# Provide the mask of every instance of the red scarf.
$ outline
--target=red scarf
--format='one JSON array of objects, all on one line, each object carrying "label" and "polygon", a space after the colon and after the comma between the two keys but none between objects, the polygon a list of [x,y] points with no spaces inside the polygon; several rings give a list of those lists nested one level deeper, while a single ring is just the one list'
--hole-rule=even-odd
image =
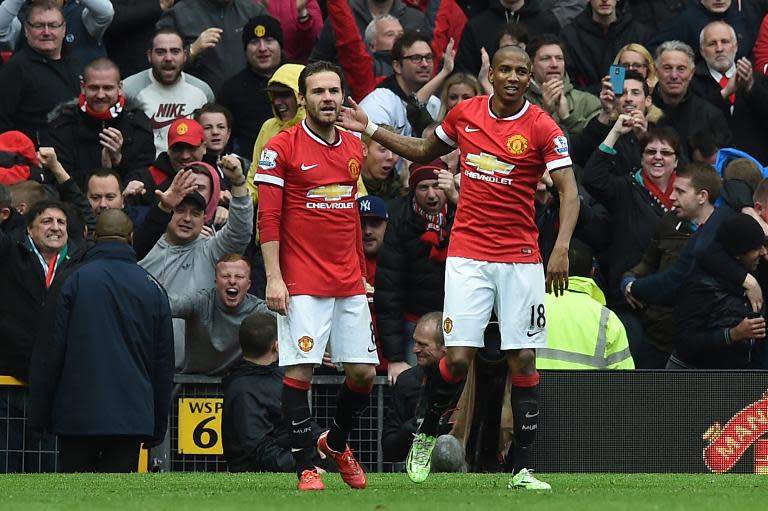
[{"label": "red scarf", "polygon": [[414,197],[412,200],[412,205],[414,212],[425,220],[426,226],[426,231],[419,237],[422,241],[431,246],[429,258],[433,261],[438,262],[445,262],[447,257],[447,243],[443,243],[447,236],[447,231],[446,227],[447,219],[447,206],[444,205],[442,211],[436,214],[430,213],[425,210],[418,205]]},{"label": "red scarf", "polygon": [[103,121],[108,121],[117,118],[122,113],[125,103],[125,99],[123,95],[118,96],[118,102],[107,110],[103,112],[96,112],[86,103],[85,95],[81,93],[78,100],[78,104],[81,111],[95,119]]},{"label": "red scarf", "polygon": [[641,172],[643,184],[652,196],[661,204],[665,211],[669,211],[674,208],[670,196],[673,190],[676,176],[675,171],[671,174],[665,191],[663,191],[647,176],[645,172]]}]

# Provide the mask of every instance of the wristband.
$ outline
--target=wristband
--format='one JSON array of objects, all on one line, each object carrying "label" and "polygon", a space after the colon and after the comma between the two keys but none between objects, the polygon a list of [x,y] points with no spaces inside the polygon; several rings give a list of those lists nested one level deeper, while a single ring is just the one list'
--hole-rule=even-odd
[{"label": "wristband", "polygon": [[368,136],[368,137],[372,137],[379,127],[378,125],[369,120],[364,130],[364,134]]}]

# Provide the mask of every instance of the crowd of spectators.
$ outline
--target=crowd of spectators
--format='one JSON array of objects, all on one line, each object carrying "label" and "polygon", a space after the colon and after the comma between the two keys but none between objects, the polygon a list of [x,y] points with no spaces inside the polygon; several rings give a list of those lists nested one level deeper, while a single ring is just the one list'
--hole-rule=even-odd
[{"label": "crowd of spectators", "polygon": [[[579,186],[581,206],[572,255],[572,285],[565,297],[547,299],[547,322],[553,344],[541,354],[542,368],[685,369],[768,369],[763,294],[768,276],[764,243],[768,224],[768,58],[768,0],[109,0],[2,0],[0,10],[0,373],[30,383],[30,364],[37,350],[52,343],[49,324],[62,300],[77,292],[64,284],[84,264],[112,251],[132,258],[164,292],[172,318],[176,372],[226,376],[229,392],[245,393],[245,381],[256,378],[278,385],[274,333],[265,304],[264,265],[254,220],[260,200],[254,180],[264,146],[272,136],[306,119],[298,76],[308,61],[333,60],[343,68],[349,94],[381,129],[426,138],[459,101],[491,92],[488,76],[491,55],[502,45],[524,48],[531,60],[531,84],[525,97],[551,115],[566,135]],[[413,431],[424,370],[441,352],[441,338],[428,320],[442,308],[446,251],[461,190],[461,161],[479,168],[485,155],[449,154],[428,164],[412,164],[363,134],[358,199],[367,272],[366,284],[381,363],[379,371],[396,388],[385,433],[405,438]],[[261,450],[243,443],[272,433],[240,438],[235,429],[269,421],[281,432],[277,390],[259,412],[261,398],[240,395],[250,406],[225,427],[226,438],[237,438],[232,468],[293,470],[278,438]],[[558,193],[545,172],[535,196],[539,243],[546,259],[557,233]],[[110,209],[123,210],[133,227],[120,230],[124,246],[112,247],[95,241],[97,218]],[[158,425],[131,432],[157,442]],[[388,458],[403,458],[402,446],[385,443]],[[620,84],[608,77],[611,64],[625,68]],[[507,141],[510,151],[525,151],[531,140]],[[58,383],[48,374],[39,380],[50,395]],[[246,459],[252,452],[275,458],[258,462]],[[94,435],[68,428],[66,436]]]}]

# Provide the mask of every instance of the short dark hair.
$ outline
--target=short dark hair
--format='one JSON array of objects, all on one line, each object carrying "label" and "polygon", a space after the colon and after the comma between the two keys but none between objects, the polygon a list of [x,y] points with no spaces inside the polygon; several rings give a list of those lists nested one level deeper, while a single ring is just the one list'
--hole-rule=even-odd
[{"label": "short dark hair", "polygon": [[199,123],[202,115],[208,113],[216,113],[224,115],[229,129],[231,130],[232,126],[232,113],[228,108],[218,103],[213,102],[209,102],[194,110],[193,115],[193,119]]},{"label": "short dark hair", "polygon": [[569,274],[573,276],[586,277],[591,277],[594,266],[594,253],[592,248],[587,244],[576,238],[572,238],[570,244],[568,253],[569,263]]},{"label": "short dark hair", "polygon": [[239,329],[239,340],[243,356],[253,358],[265,355],[269,350],[277,338],[277,324],[276,319],[273,315],[262,313],[255,313],[246,317],[242,322]]},{"label": "short dark hair", "polygon": [[444,346],[443,319],[442,320],[443,313],[440,311],[432,311],[434,312],[429,312],[421,316],[418,323],[423,323],[433,328],[435,332],[435,340],[437,346]]},{"label": "short dark hair", "polygon": [[97,57],[91,61],[84,67],[82,77],[82,81],[85,82],[87,81],[88,73],[94,70],[104,71],[113,69],[117,71],[118,77],[118,82],[121,78],[121,74],[119,66],[115,62],[110,59],[106,57]]},{"label": "short dark hair", "polygon": [[696,192],[707,191],[708,195],[708,200],[713,205],[719,196],[722,183],[720,177],[712,166],[704,163],[693,162],[685,165],[676,171],[678,178],[686,178],[691,180],[691,184]]},{"label": "short dark hair", "polygon": [[719,131],[713,131],[709,129],[700,129],[688,137],[688,145],[692,155],[697,149],[704,158],[710,158],[721,148],[727,146],[726,137]]},{"label": "short dark hair", "polygon": [[115,178],[118,184],[120,190],[122,193],[123,188],[120,174],[116,170],[108,168],[100,168],[91,172],[87,177],[85,182],[86,194],[88,189],[90,182],[93,177],[105,178],[110,176]]},{"label": "short dark hair", "polygon": [[184,46],[184,38],[182,34],[176,29],[170,26],[166,26],[155,30],[152,35],[148,42],[147,50],[151,50],[154,49],[154,42],[156,38],[160,35],[175,35],[180,38],[183,48]]},{"label": "short dark hair", "polygon": [[392,61],[393,60],[401,61],[403,57],[405,49],[420,41],[430,45],[430,40],[425,35],[413,30],[409,30],[404,32],[402,36],[396,40],[392,47],[391,54]]},{"label": "short dark hair", "polygon": [[644,93],[646,97],[650,95],[651,91],[650,90],[650,86],[646,80],[639,72],[632,69],[627,69],[625,72],[625,76],[624,81],[631,80],[639,81],[642,85]]},{"label": "short dark hair", "polygon": [[499,46],[501,37],[505,35],[508,35],[517,41],[526,45],[527,46],[529,41],[528,32],[524,25],[513,22],[508,22],[501,28],[496,38],[497,46]]},{"label": "short dark hair", "polygon": [[343,91],[345,88],[344,74],[341,68],[335,64],[327,61],[317,61],[306,65],[299,75],[298,82],[299,92],[302,96],[306,96],[306,81],[309,76],[323,72],[333,72],[339,76],[342,89]]},{"label": "short dark hair", "polygon": [[648,144],[655,140],[659,140],[665,142],[670,145],[677,156],[680,157],[680,140],[677,132],[673,128],[666,126],[654,126],[648,128],[641,138],[641,150],[644,150]]},{"label": "short dark hair", "polygon": [[532,62],[535,58],[536,54],[543,46],[552,45],[558,45],[565,55],[565,51],[564,44],[557,35],[550,33],[543,33],[532,37],[530,41],[526,46],[525,50],[528,54]]},{"label": "short dark hair", "polygon": [[18,207],[20,204],[25,203],[29,206],[31,206],[37,202],[45,200],[49,197],[43,185],[36,181],[31,181],[22,181],[12,184],[9,188],[11,195],[11,199],[13,207]]},{"label": "short dark hair", "polygon": [[63,202],[55,200],[41,200],[32,205],[31,206],[26,215],[26,226],[28,227],[32,226],[33,222],[47,209],[57,209],[61,211],[69,218],[70,211]]}]

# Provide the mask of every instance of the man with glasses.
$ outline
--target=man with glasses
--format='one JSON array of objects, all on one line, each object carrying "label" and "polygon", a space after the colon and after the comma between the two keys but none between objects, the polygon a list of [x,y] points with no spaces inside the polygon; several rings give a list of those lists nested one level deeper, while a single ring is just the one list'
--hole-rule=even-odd
[{"label": "man with glasses", "polygon": [[123,86],[126,99],[143,105],[143,111],[151,121],[154,134],[154,141],[157,155],[167,150],[167,138],[169,125],[178,118],[191,116],[195,109],[202,107],[206,103],[214,101],[214,94],[207,83],[195,77],[183,72],[188,56],[184,48],[183,39],[179,32],[172,28],[157,29],[151,41],[151,47],[147,51],[147,59],[152,67],[124,79]]},{"label": "man with glasses", "polygon": [[[414,96],[433,76],[433,63],[434,57],[428,39],[416,32],[407,32],[395,42],[392,48],[392,65],[394,74],[380,83],[378,87],[362,100],[360,104],[367,113],[372,122],[393,126],[396,133],[408,136],[412,136],[413,130],[407,116],[406,106],[409,97]],[[437,117],[440,105],[439,99],[432,95],[426,103],[426,109],[433,118]]]},{"label": "man with glasses", "polygon": [[67,27],[61,9],[54,0],[39,0],[31,3],[27,11],[24,29],[28,45],[16,52],[12,59],[0,71],[0,132],[16,129],[23,132],[38,144],[41,136],[46,129],[47,115],[56,105],[76,97],[80,91],[78,76],[79,68],[77,64],[62,54],[62,46]]}]

